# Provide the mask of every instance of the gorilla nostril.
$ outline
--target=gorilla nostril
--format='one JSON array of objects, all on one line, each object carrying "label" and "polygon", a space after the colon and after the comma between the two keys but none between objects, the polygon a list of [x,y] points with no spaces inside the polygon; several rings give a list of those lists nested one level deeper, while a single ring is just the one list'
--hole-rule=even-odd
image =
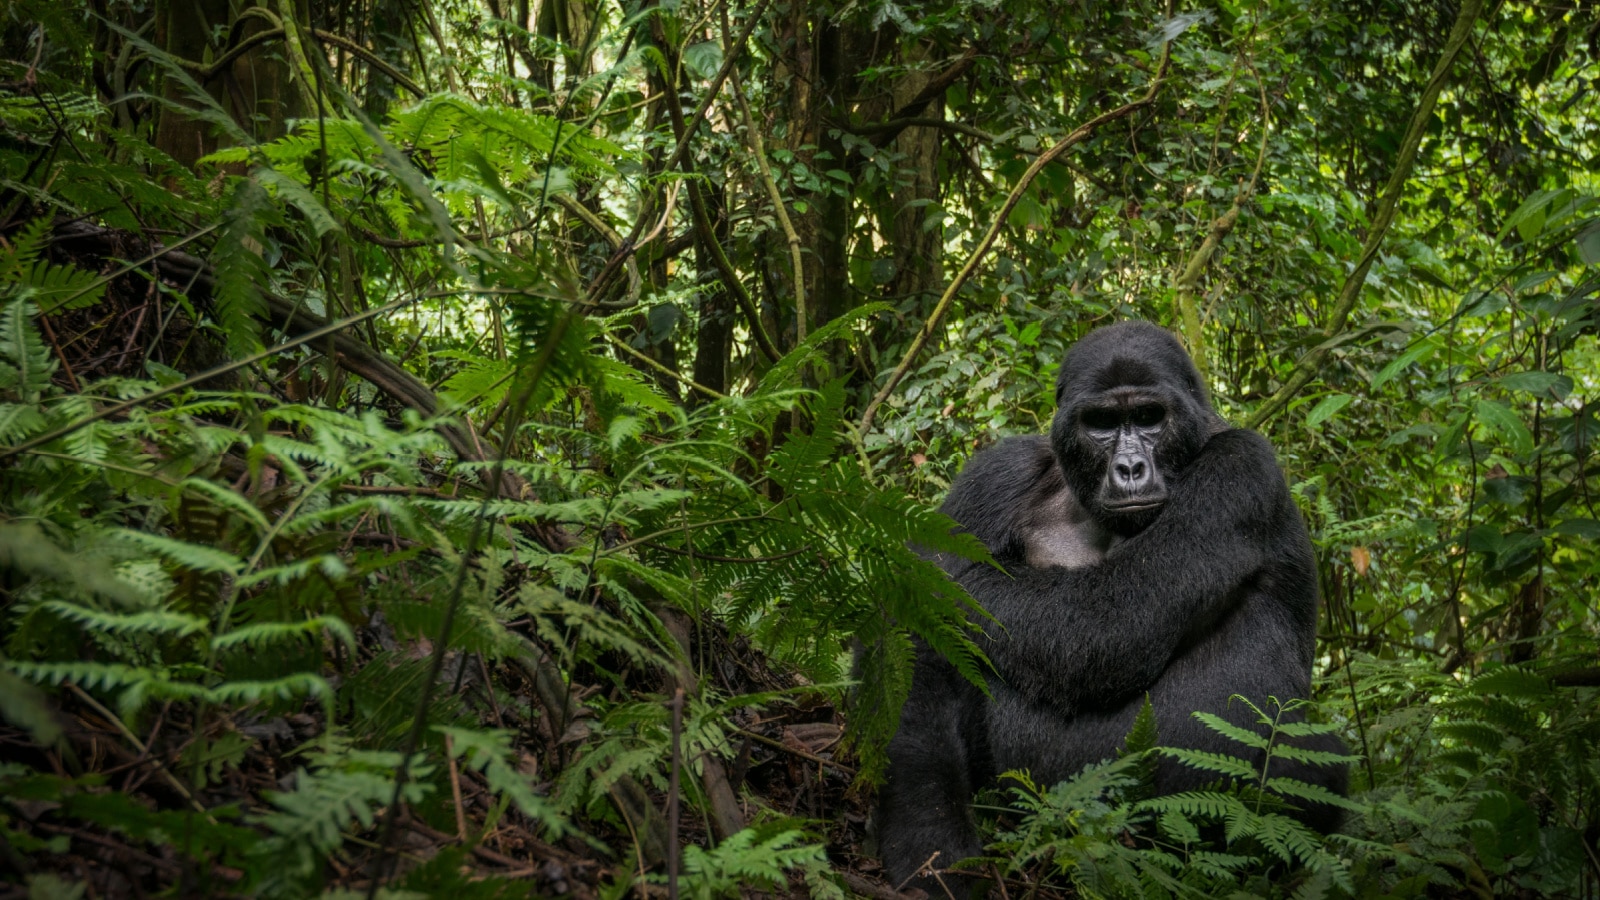
[{"label": "gorilla nostril", "polygon": [[1115,482],[1126,488],[1137,488],[1147,480],[1148,467],[1144,459],[1122,459],[1113,462],[1113,473]]}]

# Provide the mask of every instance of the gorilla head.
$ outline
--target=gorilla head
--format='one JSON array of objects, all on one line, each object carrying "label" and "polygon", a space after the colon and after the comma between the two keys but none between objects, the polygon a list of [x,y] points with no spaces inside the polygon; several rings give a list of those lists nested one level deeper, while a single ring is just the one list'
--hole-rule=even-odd
[{"label": "gorilla head", "polygon": [[1131,535],[1148,526],[1168,498],[1168,480],[1178,474],[1199,453],[1210,436],[1227,427],[1212,409],[1193,363],[1172,334],[1148,322],[1128,322],[1097,329],[1072,346],[1061,366],[1056,389],[1058,408],[1051,429],[1050,443],[1069,486],[1096,521],[1116,534]]}]

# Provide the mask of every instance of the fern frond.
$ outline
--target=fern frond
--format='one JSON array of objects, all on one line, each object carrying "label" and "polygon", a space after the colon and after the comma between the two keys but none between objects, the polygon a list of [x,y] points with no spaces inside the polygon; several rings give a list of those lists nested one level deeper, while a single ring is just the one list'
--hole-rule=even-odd
[{"label": "fern frond", "polygon": [[83,627],[86,631],[121,635],[130,634],[145,634],[181,638],[204,631],[208,626],[207,621],[196,616],[164,611],[148,611],[124,614],[106,612],[59,600],[48,600],[39,604],[40,608],[48,610]]},{"label": "fern frond", "polygon": [[516,756],[511,732],[440,727],[436,728],[450,739],[454,758],[462,759],[468,767],[482,773],[491,791],[510,800],[531,821],[541,828],[546,839],[557,839],[573,831],[571,824],[550,799],[535,792],[527,776],[519,772],[509,761]]},{"label": "fern frond", "polygon": [[1244,810],[1243,801],[1234,795],[1213,791],[1191,791],[1139,801],[1138,809],[1161,814],[1174,812],[1190,818],[1199,817],[1210,820],[1221,820],[1233,813]]},{"label": "fern frond", "polygon": [[49,385],[56,366],[55,359],[33,325],[32,319],[37,313],[37,307],[26,298],[9,301],[0,313],[0,389],[25,404],[36,404]]},{"label": "fern frond", "polygon": [[1254,765],[1248,761],[1223,753],[1185,748],[1163,747],[1160,752],[1191,767],[1206,771],[1214,772],[1237,779],[1252,780],[1258,777],[1260,773]]},{"label": "fern frond", "polygon": [[236,575],[244,569],[244,561],[225,551],[209,546],[183,541],[150,532],[120,529],[114,532],[116,540],[131,544],[158,555],[177,565],[197,572]]},{"label": "fern frond", "polygon": [[222,226],[210,258],[216,277],[214,292],[214,315],[230,352],[236,356],[243,356],[260,349],[258,320],[265,310],[261,292],[268,280],[268,268],[261,252],[266,247],[265,218],[273,210],[268,194],[254,178],[245,178],[238,181],[231,203],[224,213]]},{"label": "fern frond", "polygon": [[1365,812],[1368,807],[1364,804],[1351,800],[1324,787],[1287,777],[1268,778],[1264,786],[1266,790],[1277,795],[1310,801],[1339,807],[1354,812]]},{"label": "fern frond", "polygon": [[211,645],[214,650],[223,650],[243,646],[256,647],[305,638],[320,640],[324,630],[353,650],[356,642],[353,630],[340,618],[330,615],[321,615],[299,622],[260,622],[233,629],[212,639]]},{"label": "fern frond", "polygon": [[1192,715],[1207,726],[1210,730],[1234,741],[1255,749],[1266,750],[1270,744],[1267,737],[1250,729],[1235,725],[1215,714],[1196,710]]}]

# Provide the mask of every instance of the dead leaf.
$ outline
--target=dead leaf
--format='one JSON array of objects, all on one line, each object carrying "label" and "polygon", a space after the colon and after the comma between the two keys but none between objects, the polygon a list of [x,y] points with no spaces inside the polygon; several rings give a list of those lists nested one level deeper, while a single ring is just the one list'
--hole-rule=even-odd
[{"label": "dead leaf", "polygon": [[1360,576],[1365,577],[1371,564],[1371,553],[1369,549],[1363,546],[1353,546],[1350,551],[1351,563],[1356,572]]}]

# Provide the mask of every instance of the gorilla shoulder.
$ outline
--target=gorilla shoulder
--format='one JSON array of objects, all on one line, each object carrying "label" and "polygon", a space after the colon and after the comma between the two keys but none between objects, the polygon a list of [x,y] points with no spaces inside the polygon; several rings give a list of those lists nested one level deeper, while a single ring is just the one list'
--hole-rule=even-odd
[{"label": "gorilla shoulder", "polygon": [[1007,438],[977,454],[962,470],[941,509],[986,545],[997,561],[1009,565],[1081,567],[1100,561],[1116,538],[1099,525],[1067,485],[1046,435],[1027,435]]}]

